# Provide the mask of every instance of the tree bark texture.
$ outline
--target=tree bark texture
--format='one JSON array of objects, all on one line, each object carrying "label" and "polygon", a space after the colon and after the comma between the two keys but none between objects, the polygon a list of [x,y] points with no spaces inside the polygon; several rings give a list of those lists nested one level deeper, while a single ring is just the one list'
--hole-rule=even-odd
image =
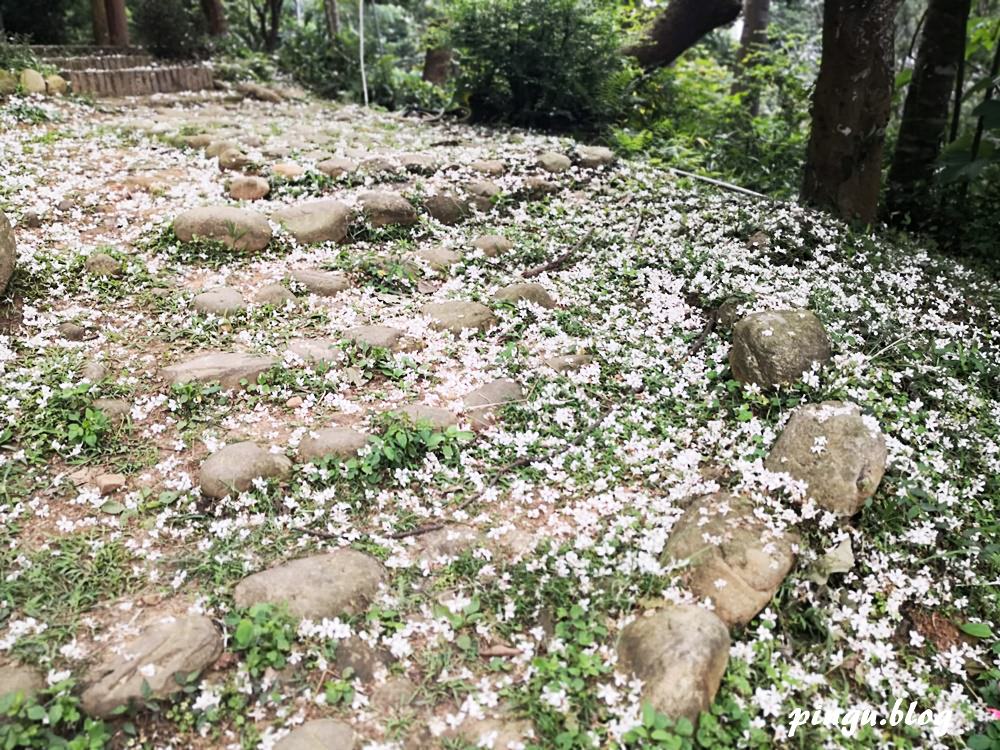
[{"label": "tree bark texture", "polygon": [[328,33],[331,39],[336,38],[340,32],[340,23],[339,10],[337,0],[323,0],[324,14]]},{"label": "tree bark texture", "polygon": [[[745,0],[743,8],[743,22],[738,59],[740,65],[733,91],[737,93],[748,91],[747,74],[754,65],[754,54],[764,49],[768,43],[767,31],[770,17],[770,0]],[[753,91],[749,91],[745,99],[745,104],[752,115],[756,116],[759,110],[759,96]]]},{"label": "tree bark texture", "polygon": [[451,74],[453,54],[451,49],[447,47],[441,47],[426,50],[422,76],[424,81],[440,86],[446,83]]},{"label": "tree bark texture", "polygon": [[228,26],[224,8],[223,9],[222,0],[201,0],[201,4],[207,23],[208,31],[211,36],[221,36],[226,34],[228,30]]},{"label": "tree bark texture", "polygon": [[106,5],[104,0],[91,0],[91,13],[93,34],[95,44],[101,46],[110,46],[110,38]]},{"label": "tree bark texture", "polygon": [[114,46],[125,47],[129,46],[129,39],[128,22],[125,7],[125,0],[106,0],[105,5],[110,44]]}]

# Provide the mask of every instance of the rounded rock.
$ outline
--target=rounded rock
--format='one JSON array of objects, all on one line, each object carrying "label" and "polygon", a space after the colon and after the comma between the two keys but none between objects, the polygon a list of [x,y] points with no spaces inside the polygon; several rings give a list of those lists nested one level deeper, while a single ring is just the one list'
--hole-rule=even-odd
[{"label": "rounded rock", "polygon": [[308,435],[300,442],[298,453],[299,459],[304,462],[317,460],[331,456],[344,459],[349,459],[357,456],[358,452],[367,445],[368,436],[355,430],[345,427],[336,426],[322,429]]},{"label": "rounded rock", "polygon": [[272,232],[266,218],[258,212],[227,206],[211,206],[192,209],[184,212],[175,219],[173,226],[174,233],[181,242],[188,242],[198,239],[218,241],[233,249],[254,252],[263,250],[271,242]]},{"label": "rounded rock", "polygon": [[203,462],[200,473],[200,487],[203,494],[212,498],[220,499],[234,492],[244,492],[251,487],[254,479],[265,478],[284,478],[290,472],[291,463],[287,457],[274,453],[252,441],[246,441],[229,445],[216,452]]},{"label": "rounded rock", "polygon": [[816,365],[823,366],[831,356],[831,345],[828,335],[817,317],[809,310],[785,310],[754,313],[741,320],[733,327],[732,342],[729,360],[735,379],[743,383],[752,383],[766,389],[795,382]]}]

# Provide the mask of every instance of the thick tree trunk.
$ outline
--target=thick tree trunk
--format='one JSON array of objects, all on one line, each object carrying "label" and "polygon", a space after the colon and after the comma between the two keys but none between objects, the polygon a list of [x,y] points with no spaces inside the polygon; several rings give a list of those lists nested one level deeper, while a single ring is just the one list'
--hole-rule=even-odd
[{"label": "thick tree trunk", "polygon": [[885,130],[890,114],[893,86],[893,61],[894,17],[900,0],[825,0],[821,66],[813,97],[811,134],[808,145],[801,197],[803,201],[829,210],[847,220],[874,221],[877,211]]},{"label": "thick tree trunk", "polygon": [[712,30],[730,23],[738,17],[741,9],[741,0],[672,0],[663,12],[657,17],[641,42],[625,50],[626,54],[635,57],[643,68],[650,69],[668,65]]},{"label": "thick tree trunk", "polygon": [[907,216],[915,227],[923,224],[928,211],[929,189],[936,161],[948,131],[949,104],[954,88],[959,61],[965,46],[966,27],[972,0],[931,0],[920,39],[915,66],[905,101],[898,139],[889,175],[888,209],[893,219],[906,221]]},{"label": "thick tree trunk", "polygon": [[440,47],[426,50],[422,76],[424,81],[440,86],[444,85],[450,76],[452,67],[452,50],[447,47]]},{"label": "thick tree trunk", "polygon": [[95,44],[101,46],[106,46],[110,45],[110,38],[105,0],[91,0],[91,12],[93,35]]},{"label": "thick tree trunk", "polygon": [[228,30],[228,26],[224,8],[221,0],[201,0],[201,4],[207,23],[208,31],[211,36],[222,36],[226,34]]},{"label": "thick tree trunk", "polygon": [[273,51],[277,49],[280,39],[280,25],[283,0],[268,0],[267,4],[269,13],[269,25],[266,32],[265,43],[265,47],[267,51]]},{"label": "thick tree trunk", "polygon": [[323,2],[325,19],[328,33],[331,39],[336,38],[340,32],[340,23],[339,10],[337,0],[324,0]]},{"label": "thick tree trunk", "polygon": [[747,73],[755,64],[754,55],[767,46],[768,40],[767,30],[770,16],[770,0],[745,0],[743,10],[743,23],[738,60],[741,67],[733,89],[734,93],[747,92],[744,102],[752,115],[757,116],[759,109],[759,97],[756,91],[748,90]]},{"label": "thick tree trunk", "polygon": [[128,22],[125,7],[125,0],[106,0],[105,4],[110,44],[114,46],[125,47],[129,46],[129,39]]}]

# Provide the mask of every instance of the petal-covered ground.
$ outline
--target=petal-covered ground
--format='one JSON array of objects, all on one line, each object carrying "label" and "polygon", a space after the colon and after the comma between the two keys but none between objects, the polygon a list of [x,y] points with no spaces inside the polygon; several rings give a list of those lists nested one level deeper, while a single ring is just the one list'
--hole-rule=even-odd
[{"label": "petal-covered ground", "polygon": [[[6,705],[22,732],[84,733],[121,747],[306,747],[302,726],[333,747],[723,747],[959,747],[986,728],[997,691],[1000,557],[1000,315],[996,279],[898,238],[858,233],[809,210],[686,183],[645,162],[612,162],[565,139],[482,129],[304,101],[274,103],[177,96],[101,104],[14,99],[0,111],[0,205],[14,225],[18,266],[0,314],[0,688],[48,676],[31,706]],[[746,501],[761,539],[789,542],[794,564],[761,613],[729,628],[728,662],[714,701],[696,724],[665,722],[642,703],[652,695],[616,644],[632,621],[715,604],[665,551],[671,532],[696,498],[722,491]],[[852,402],[887,446],[886,475],[857,515],[837,516],[818,506],[803,483],[765,468],[765,460],[795,409],[827,401]],[[830,362],[773,391],[737,382],[729,365],[733,323],[753,312],[813,310],[833,344]],[[262,252],[229,249],[222,242],[178,240],[171,223],[190,208],[236,205],[269,217],[273,238]],[[330,197],[347,208],[346,241],[299,244],[275,213]],[[186,362],[210,352],[245,354],[230,375],[192,375]],[[268,182],[265,199],[237,201],[228,192],[240,172],[219,169],[222,160]],[[375,211],[369,191],[399,194],[418,210],[416,224]],[[459,325],[435,319],[445,301],[470,302]],[[879,718],[850,732],[837,712],[867,709]],[[889,720],[911,704],[934,715],[922,726]],[[796,712],[825,712],[827,719],[794,727]]]}]

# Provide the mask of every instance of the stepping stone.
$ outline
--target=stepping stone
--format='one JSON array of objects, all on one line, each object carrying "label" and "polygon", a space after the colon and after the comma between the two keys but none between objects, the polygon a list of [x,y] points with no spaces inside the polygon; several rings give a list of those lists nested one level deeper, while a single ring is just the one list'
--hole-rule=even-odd
[{"label": "stepping stone", "polygon": [[251,163],[249,157],[244,153],[242,149],[237,147],[228,149],[219,154],[218,159],[218,165],[221,171],[235,171],[243,169]]},{"label": "stepping stone", "polygon": [[359,168],[363,172],[372,175],[391,174],[400,170],[395,162],[387,157],[379,156],[375,156],[362,161]]},{"label": "stepping stone", "polygon": [[485,429],[492,424],[492,412],[497,407],[510,402],[524,399],[524,393],[520,385],[511,380],[503,379],[498,379],[484,385],[468,394],[464,398],[465,409],[474,428],[478,430]]},{"label": "stepping stone", "polygon": [[336,426],[322,429],[308,435],[301,441],[298,451],[299,462],[308,462],[330,456],[346,459],[356,457],[359,451],[367,445],[368,436],[355,430],[345,427]]},{"label": "stepping stone", "polygon": [[371,696],[371,704],[379,712],[393,714],[409,706],[418,693],[418,687],[410,680],[403,676],[392,676],[374,686]]},{"label": "stepping stone", "polygon": [[364,344],[371,347],[378,347],[392,350],[396,349],[399,342],[403,335],[401,330],[387,326],[377,325],[366,325],[348,329],[344,334],[345,339],[357,344]]},{"label": "stepping stone", "polygon": [[306,172],[305,168],[298,164],[293,162],[283,162],[272,165],[271,170],[272,173],[282,178],[291,180],[302,176]]},{"label": "stepping stone", "polygon": [[415,224],[418,220],[417,212],[409,201],[395,193],[371,191],[359,195],[359,201],[366,219],[373,227],[394,226],[407,226]]},{"label": "stepping stone", "polygon": [[417,255],[428,263],[434,271],[445,271],[453,265],[461,260],[460,254],[454,251],[441,246],[421,249],[417,251]]},{"label": "stepping stone", "polygon": [[727,627],[714,613],[700,607],[668,605],[649,616],[641,615],[621,632],[618,648],[619,664],[622,670],[643,681],[642,700],[647,701],[657,710],[675,720],[684,716],[695,723],[701,711],[708,710],[717,692],[728,662],[730,639]]},{"label": "stepping stone", "polygon": [[735,379],[743,383],[753,383],[765,389],[796,382],[817,363],[822,366],[830,359],[831,345],[828,335],[817,317],[809,310],[785,310],[753,313],[734,325],[729,360]]},{"label": "stepping stone", "polygon": [[296,559],[244,578],[235,588],[234,597],[237,607],[247,607],[260,603],[286,605],[291,615],[298,619],[320,620],[353,615],[363,612],[373,600],[386,576],[384,567],[375,558],[349,548],[343,548],[333,552]]},{"label": "stepping stone", "polygon": [[509,284],[497,291],[494,295],[494,299],[516,303],[520,301],[526,301],[550,309],[556,306],[554,301],[543,286],[537,283],[529,282]]},{"label": "stepping stone", "polygon": [[431,325],[435,330],[447,331],[459,336],[463,330],[470,329],[483,332],[493,327],[498,322],[490,309],[479,303],[461,301],[430,302],[420,308],[421,315],[431,318]]},{"label": "stepping stone", "polygon": [[500,187],[491,181],[485,180],[468,182],[464,187],[465,191],[469,194],[471,202],[479,211],[488,212],[493,208],[494,204],[493,199],[502,192]]},{"label": "stepping stone", "polygon": [[344,357],[339,340],[328,338],[316,338],[314,339],[296,339],[289,342],[287,350],[308,364],[325,363],[329,364],[338,362]]},{"label": "stepping stone", "polygon": [[556,152],[545,152],[538,157],[538,166],[544,170],[551,173],[560,173],[566,171],[571,167],[572,163],[569,157]]},{"label": "stepping stone", "polygon": [[50,74],[44,78],[47,93],[52,96],[62,96],[67,94],[69,90],[69,84],[63,77],[57,74]]},{"label": "stepping stone", "polygon": [[807,485],[807,496],[824,509],[842,516],[855,515],[876,491],[884,474],[887,455],[885,439],[874,418],[863,416],[854,404],[826,400],[821,404],[809,404],[796,409],[765,460],[765,468],[773,472],[785,472]]},{"label": "stepping stone", "polygon": [[543,362],[552,369],[560,373],[572,370],[577,370],[589,364],[593,361],[593,357],[589,355],[560,355],[544,359]]},{"label": "stepping stone", "polygon": [[458,416],[446,409],[418,404],[412,404],[392,413],[404,415],[415,424],[423,422],[429,423],[432,428],[438,431],[444,431],[451,427],[457,426],[459,422]]},{"label": "stepping stone", "polygon": [[491,258],[505,253],[514,248],[513,243],[505,237],[498,235],[483,235],[476,238],[472,243],[474,247],[482,251],[485,256]]},{"label": "stepping stone", "polygon": [[350,287],[350,281],[346,274],[339,272],[330,272],[307,269],[293,270],[291,274],[292,279],[306,288],[309,293],[324,297],[333,297]]},{"label": "stepping stone", "polygon": [[216,158],[226,151],[233,150],[240,150],[240,145],[232,141],[224,140],[212,140],[205,148],[205,155],[211,158]]},{"label": "stepping stone", "polygon": [[208,352],[180,363],[163,368],[161,375],[172,385],[190,382],[207,383],[217,382],[226,390],[233,389],[241,386],[241,381],[255,383],[259,376],[277,363],[274,358],[235,352]]},{"label": "stepping stone", "polygon": [[20,694],[25,702],[46,687],[46,681],[43,674],[30,667],[14,663],[2,663],[0,667],[0,700],[12,694]]},{"label": "stepping stone", "polygon": [[383,647],[374,648],[365,641],[356,635],[352,635],[347,638],[336,642],[335,663],[337,671],[342,674],[349,667],[362,682],[371,682],[378,673],[394,661],[391,652]]},{"label": "stepping stone", "polygon": [[615,152],[606,147],[598,146],[577,146],[575,154],[578,163],[581,167],[589,169],[594,169],[610,165],[614,163],[616,159]]},{"label": "stepping stone", "polygon": [[355,736],[354,731],[349,724],[333,719],[319,719],[304,723],[273,745],[274,750],[352,750],[355,746]]},{"label": "stepping stone", "polygon": [[0,210],[0,292],[4,291],[13,273],[16,262],[16,246],[12,227],[5,213]]},{"label": "stepping stone", "polygon": [[336,178],[348,173],[354,172],[358,170],[358,163],[352,160],[338,157],[334,157],[317,163],[317,170],[332,178]]},{"label": "stepping stone", "polygon": [[84,261],[84,268],[87,273],[94,276],[105,277],[113,277],[120,276],[123,271],[121,262],[113,257],[105,253],[93,253]]},{"label": "stepping stone", "polygon": [[106,473],[98,475],[95,479],[95,484],[101,496],[106,496],[114,493],[125,487],[127,480],[123,474],[113,473]]},{"label": "stepping stone", "polygon": [[[149,694],[152,698],[164,698],[183,690],[188,675],[208,668],[222,654],[223,638],[209,617],[190,613],[178,617],[160,614],[148,618],[139,635],[123,643],[107,643],[96,662],[83,676],[82,707],[87,714],[99,718],[109,718],[115,709],[132,703],[141,704]],[[175,680],[175,675],[181,675],[181,681]]]},{"label": "stepping stone", "polygon": [[29,68],[21,70],[19,82],[22,89],[29,94],[44,94],[46,90],[45,80],[39,72]]},{"label": "stepping stone", "polygon": [[468,166],[471,170],[492,176],[498,176],[503,174],[505,170],[505,166],[503,162],[498,160],[479,160],[471,162]]},{"label": "stepping stone", "polygon": [[280,210],[272,214],[272,220],[280,224],[301,244],[310,244],[328,241],[338,243],[346,242],[349,237],[349,228],[353,215],[351,210],[342,202],[331,199],[325,199],[303,203]]},{"label": "stepping stone", "polygon": [[81,368],[81,376],[91,382],[95,383],[102,380],[107,377],[108,371],[106,367],[101,362],[94,360],[87,360]]},{"label": "stepping stone", "polygon": [[278,307],[283,306],[289,302],[295,302],[296,298],[294,294],[282,284],[275,283],[263,286],[259,289],[254,298],[254,301],[259,304],[269,304]]},{"label": "stepping stone", "polygon": [[182,137],[181,140],[186,147],[205,150],[214,142],[214,138],[209,134],[201,134],[192,135]]},{"label": "stepping stone", "polygon": [[478,545],[483,539],[479,532],[473,527],[466,524],[451,524],[437,530],[425,533],[417,537],[413,550],[417,559],[432,564],[456,558]]},{"label": "stepping stone", "polygon": [[699,499],[689,507],[672,529],[663,553],[664,564],[689,560],[688,566],[682,572],[687,586],[697,597],[712,600],[715,614],[728,626],[745,625],[768,605],[794,564],[795,556],[793,547],[799,543],[798,535],[791,533],[779,534],[772,531],[754,515],[753,505],[747,500],[725,493],[715,493]]},{"label": "stepping stone", "polygon": [[437,171],[438,167],[436,161],[433,157],[422,154],[414,153],[405,153],[398,156],[399,164],[408,172],[417,174],[428,175],[432,174]]},{"label": "stepping stone", "polygon": [[253,251],[261,251],[271,242],[272,232],[266,218],[258,212],[226,206],[211,206],[188,210],[176,218],[173,225],[174,233],[181,242],[188,242],[198,239],[212,240],[221,242],[231,249]]},{"label": "stepping stone", "polygon": [[547,196],[558,192],[559,186],[542,177],[534,176],[528,176],[524,182],[524,191],[528,198],[535,200],[541,199]]},{"label": "stepping stone", "polygon": [[117,426],[123,424],[129,417],[131,410],[131,404],[123,399],[103,398],[94,399],[91,405],[93,409],[103,412],[111,424]]},{"label": "stepping stone", "polygon": [[236,289],[229,287],[218,287],[199,294],[193,298],[192,305],[196,311],[206,314],[224,316],[243,311],[246,307],[246,303],[241,293]]},{"label": "stepping stone", "polygon": [[436,220],[445,225],[453,225],[459,223],[470,215],[470,210],[468,205],[452,192],[431,195],[424,200],[424,209]]},{"label": "stepping stone", "polygon": [[259,200],[265,198],[270,192],[270,184],[266,179],[256,176],[240,176],[232,179],[229,184],[228,191],[229,196],[236,200]]},{"label": "stepping stone", "polygon": [[510,748],[520,748],[537,745],[530,740],[535,737],[533,725],[530,719],[502,718],[494,718],[474,719],[469,717],[456,728],[445,733],[450,736],[466,740],[474,748],[494,748],[498,750]]},{"label": "stepping stone", "polygon": [[243,492],[249,490],[255,479],[285,478],[291,470],[291,461],[283,455],[274,453],[253,441],[245,441],[226,446],[213,454],[202,463],[200,474],[200,486],[202,494],[210,498],[221,499],[234,492]]},{"label": "stepping stone", "polygon": [[68,341],[83,341],[87,336],[87,329],[77,324],[70,322],[65,322],[58,325],[56,330],[60,337]]}]

